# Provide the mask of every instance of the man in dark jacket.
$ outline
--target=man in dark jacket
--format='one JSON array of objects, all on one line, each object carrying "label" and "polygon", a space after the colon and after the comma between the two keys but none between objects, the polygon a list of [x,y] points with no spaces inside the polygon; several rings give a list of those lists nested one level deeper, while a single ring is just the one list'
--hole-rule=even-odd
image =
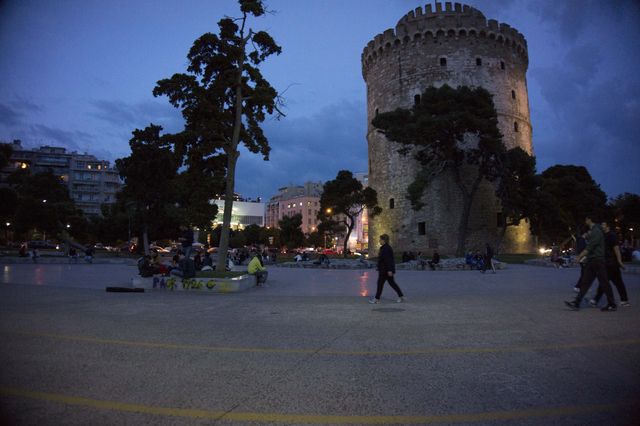
[{"label": "man in dark jacket", "polygon": [[[608,278],[617,288],[620,298],[620,306],[626,307],[630,306],[626,289],[620,270],[626,268],[623,264],[616,234],[609,226],[607,222],[602,222],[602,228],[605,233],[605,266]],[[604,292],[602,288],[598,288],[595,298],[590,301],[591,306],[596,307]]]},{"label": "man in dark jacket", "polygon": [[605,241],[603,232],[600,226],[593,219],[593,215],[590,215],[585,218],[585,223],[590,229],[587,239],[587,245],[585,249],[576,256],[579,263],[586,255],[586,261],[583,278],[580,284],[580,291],[574,301],[565,301],[565,303],[571,310],[579,310],[580,305],[582,300],[597,276],[600,287],[604,292],[607,298],[608,304],[600,310],[605,311],[616,311],[616,306],[611,287],[609,284],[605,266]]},{"label": "man in dark jacket", "polygon": [[404,295],[394,279],[395,269],[395,264],[393,251],[389,243],[389,236],[383,233],[380,237],[380,243],[381,245],[378,257],[378,269],[379,275],[377,283],[377,289],[375,297],[370,299],[368,303],[375,304],[380,303],[380,299],[385,281],[388,281],[390,285],[396,292],[398,296],[397,303],[401,303],[404,302]]}]

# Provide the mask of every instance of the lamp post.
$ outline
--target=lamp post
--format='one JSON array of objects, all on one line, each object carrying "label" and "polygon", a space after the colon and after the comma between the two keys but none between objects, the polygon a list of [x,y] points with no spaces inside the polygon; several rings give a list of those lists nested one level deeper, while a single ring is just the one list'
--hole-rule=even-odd
[{"label": "lamp post", "polygon": [[6,225],[5,230],[5,241],[7,245],[8,243],[8,231],[11,224],[10,222],[6,222],[5,225]]}]

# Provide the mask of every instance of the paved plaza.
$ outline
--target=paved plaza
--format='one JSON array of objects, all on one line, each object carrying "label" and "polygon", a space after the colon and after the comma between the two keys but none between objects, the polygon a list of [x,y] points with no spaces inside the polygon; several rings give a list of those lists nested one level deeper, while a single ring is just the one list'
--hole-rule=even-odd
[{"label": "paved plaza", "polygon": [[396,305],[393,291],[386,286],[381,305],[366,304],[375,288],[376,271],[270,268],[269,286],[234,294],[207,294],[203,292],[148,291],[144,293],[105,293],[105,286],[126,285],[135,274],[135,267],[122,265],[4,265],[0,290],[0,424],[44,425],[181,425],[334,424],[633,425],[640,420],[640,275],[624,274],[632,306],[609,313],[586,307],[578,313],[566,310],[562,301],[572,297],[578,270],[512,265],[494,275],[468,271],[400,271],[396,277],[409,302]]}]

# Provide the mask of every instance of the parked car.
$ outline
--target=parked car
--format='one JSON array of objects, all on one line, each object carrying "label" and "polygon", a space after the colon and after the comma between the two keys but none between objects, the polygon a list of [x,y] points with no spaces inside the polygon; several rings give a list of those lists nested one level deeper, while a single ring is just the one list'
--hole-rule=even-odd
[{"label": "parked car", "polygon": [[335,250],[331,249],[324,249],[323,251],[322,249],[322,254],[329,255],[336,255],[338,254]]}]

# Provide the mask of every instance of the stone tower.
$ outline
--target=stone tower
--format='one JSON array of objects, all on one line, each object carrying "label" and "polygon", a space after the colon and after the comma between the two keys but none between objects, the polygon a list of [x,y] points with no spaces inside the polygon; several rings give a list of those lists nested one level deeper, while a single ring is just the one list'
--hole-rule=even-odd
[{"label": "stone tower", "polygon": [[[362,73],[367,86],[367,131],[370,185],[378,192],[378,201],[384,212],[370,221],[369,244],[372,249],[377,249],[379,234],[388,233],[396,249],[429,252],[435,247],[446,253],[454,253],[456,248],[458,223],[462,206],[460,193],[450,176],[443,175],[429,182],[423,198],[425,205],[420,211],[414,211],[406,197],[407,187],[414,179],[419,166],[412,156],[398,154],[399,145],[389,141],[372,127],[371,122],[377,113],[411,107],[421,93],[429,86],[468,86],[483,87],[492,94],[504,143],[507,149],[519,146],[532,155],[532,136],[526,78],[528,63],[527,44],[523,35],[509,25],[486,18],[479,10],[465,5],[448,3],[439,3],[418,8],[401,18],[394,29],[388,29],[368,43],[362,54]],[[484,249],[484,242],[496,243],[498,239],[498,222],[502,220],[499,203],[490,184],[485,181],[473,201],[467,249]],[[528,224],[509,228],[502,245],[502,252],[526,252],[534,250]]]}]

